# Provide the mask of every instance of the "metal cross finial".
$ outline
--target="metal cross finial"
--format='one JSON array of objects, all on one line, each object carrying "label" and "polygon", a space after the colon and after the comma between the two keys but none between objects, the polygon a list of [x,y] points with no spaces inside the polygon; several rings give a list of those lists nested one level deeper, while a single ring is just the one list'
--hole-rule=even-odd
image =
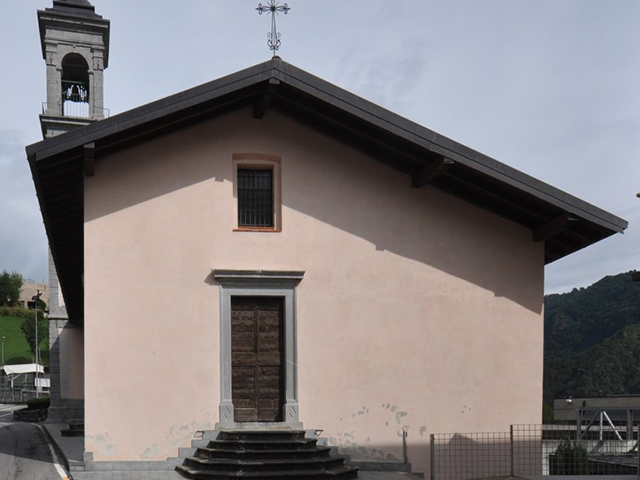
[{"label": "metal cross finial", "polygon": [[277,50],[279,49],[281,42],[280,38],[281,34],[276,31],[276,15],[281,12],[287,14],[290,8],[285,2],[283,6],[278,5],[277,0],[270,0],[269,5],[263,5],[261,2],[256,9],[261,16],[264,13],[271,14],[272,19],[271,26],[271,32],[267,34],[268,38],[267,43],[274,56]]}]

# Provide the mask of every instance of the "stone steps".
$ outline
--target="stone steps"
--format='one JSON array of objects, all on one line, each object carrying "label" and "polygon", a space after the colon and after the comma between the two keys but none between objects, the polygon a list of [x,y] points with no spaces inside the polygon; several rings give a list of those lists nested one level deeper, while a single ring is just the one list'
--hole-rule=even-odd
[{"label": "stone steps", "polygon": [[195,456],[212,459],[218,458],[233,459],[287,459],[310,458],[317,458],[328,457],[330,454],[330,447],[318,447],[317,445],[314,449],[306,448],[302,450],[298,449],[277,449],[279,450],[269,449],[262,450],[258,449],[248,450],[219,449],[215,448],[201,447],[197,449]]},{"label": "stone steps", "polygon": [[184,466],[180,466],[176,470],[186,478],[192,479],[215,480],[241,479],[262,480],[284,479],[307,480],[329,479],[344,480],[357,478],[357,470],[351,467],[344,466],[330,471],[316,471],[308,470],[300,471],[292,470],[294,471],[254,472],[240,472],[228,471],[210,472],[192,469]]},{"label": "stone steps", "polygon": [[84,428],[84,423],[69,423],[67,429],[61,430],[61,436],[66,437],[75,437],[84,436],[85,433]]},{"label": "stone steps", "polygon": [[344,457],[330,454],[330,448],[316,445],[317,440],[306,438],[304,430],[281,429],[277,430],[222,430],[216,439],[208,441],[207,445],[198,447],[195,451],[195,455],[186,457],[183,465],[175,468],[183,477],[191,479],[216,480],[243,478],[258,480],[265,479],[287,478],[299,480],[312,479],[332,479],[343,480],[357,478],[358,468],[344,464]]}]

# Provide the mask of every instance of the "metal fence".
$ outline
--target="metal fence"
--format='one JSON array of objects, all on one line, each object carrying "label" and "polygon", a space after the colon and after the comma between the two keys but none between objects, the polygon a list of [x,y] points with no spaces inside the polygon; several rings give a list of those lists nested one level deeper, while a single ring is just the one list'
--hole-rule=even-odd
[{"label": "metal fence", "polygon": [[511,426],[512,436],[514,473],[521,475],[638,475],[638,429],[633,427],[631,432],[624,432],[624,437],[615,429],[610,428],[591,431],[578,430],[575,426],[555,425],[515,425]]},{"label": "metal fence", "polygon": [[491,477],[496,476],[506,476],[511,474],[511,451],[510,436],[508,432],[498,432],[494,433],[471,433],[431,434],[431,480],[460,480]]},{"label": "metal fence", "polygon": [[52,115],[56,116],[60,115],[79,118],[89,118],[93,117],[102,118],[108,118],[110,115],[110,109],[93,107],[93,116],[91,113],[89,103],[79,101],[65,100],[64,102],[60,101],[56,104],[49,104],[46,102],[42,102],[42,111],[43,115]]},{"label": "metal fence", "polygon": [[638,451],[638,427],[629,432],[614,428],[595,431],[578,430],[576,426],[554,425],[512,425],[509,432],[436,434],[431,434],[431,480],[465,480],[491,477],[506,476],[603,475],[638,475],[639,456]]}]

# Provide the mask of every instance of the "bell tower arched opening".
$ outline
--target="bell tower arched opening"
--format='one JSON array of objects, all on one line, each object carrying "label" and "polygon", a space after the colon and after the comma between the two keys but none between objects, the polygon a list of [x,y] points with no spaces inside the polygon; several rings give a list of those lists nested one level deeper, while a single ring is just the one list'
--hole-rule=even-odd
[{"label": "bell tower arched opening", "polygon": [[87,118],[91,116],[90,107],[90,90],[89,67],[85,59],[80,55],[76,53],[70,53],[65,56],[61,63],[62,68],[61,83],[61,95],[62,115],[67,116]]}]

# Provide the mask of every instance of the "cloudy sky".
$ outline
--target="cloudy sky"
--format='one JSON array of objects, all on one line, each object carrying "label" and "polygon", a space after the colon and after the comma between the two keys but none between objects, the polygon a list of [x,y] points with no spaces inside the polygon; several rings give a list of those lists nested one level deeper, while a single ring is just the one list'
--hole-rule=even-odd
[{"label": "cloudy sky", "polygon": [[[286,61],[630,221],[626,234],[615,236],[546,267],[546,292],[560,292],[591,284],[604,276],[640,267],[640,200],[634,197],[640,186],[640,0],[365,0],[289,0],[290,12],[277,18],[282,38],[281,57]],[[265,43],[270,18],[256,13],[257,0],[92,0],[98,13],[111,20],[110,64],[105,74],[105,103],[112,115],[267,60],[272,56]],[[41,140],[38,116],[45,97],[45,65],[41,55],[36,10],[52,6],[52,0],[23,0],[11,3],[0,18],[0,196],[0,270],[15,270],[36,281],[48,278],[46,239],[24,151],[25,145]]]}]

